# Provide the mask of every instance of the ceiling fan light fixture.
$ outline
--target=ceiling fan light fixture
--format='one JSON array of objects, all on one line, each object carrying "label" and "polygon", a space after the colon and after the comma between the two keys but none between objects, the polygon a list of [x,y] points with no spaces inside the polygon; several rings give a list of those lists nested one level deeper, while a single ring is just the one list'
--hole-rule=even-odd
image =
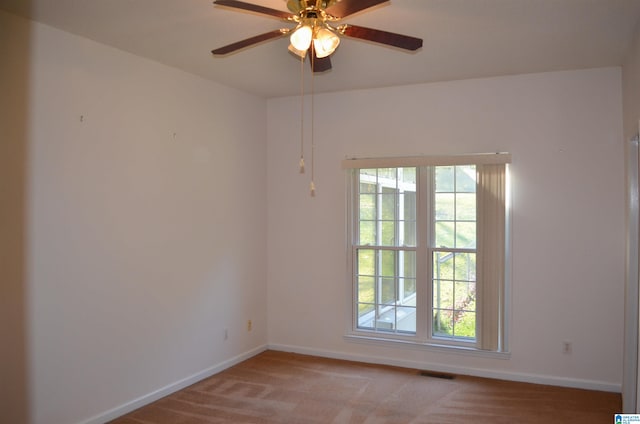
[{"label": "ceiling fan light fixture", "polygon": [[316,189],[314,181],[314,153],[315,149],[314,132],[314,102],[313,75],[317,72],[325,72],[331,69],[331,61],[330,57],[340,44],[340,35],[413,51],[420,49],[423,43],[422,39],[384,31],[352,25],[331,26],[336,22],[346,17],[384,3],[389,0],[285,0],[290,13],[240,0],[214,0],[214,4],[272,16],[297,24],[295,28],[285,28],[264,33],[212,50],[213,55],[225,55],[270,40],[289,35],[290,39],[289,51],[300,58],[301,113],[300,138],[300,158],[299,165],[300,173],[305,173],[304,148],[305,87],[304,68],[305,56],[309,53],[312,72],[311,83],[311,130],[311,173],[310,192],[312,197],[316,195]]},{"label": "ceiling fan light fixture", "polygon": [[307,50],[299,50],[295,48],[296,47],[292,45],[294,44],[290,44],[288,48],[289,51],[295,55],[301,58],[305,58],[306,56]]},{"label": "ceiling fan light fixture", "polygon": [[340,38],[332,31],[326,28],[322,28],[317,31],[313,41],[315,53],[318,58],[323,58],[331,55],[335,51],[338,46],[340,42]]},{"label": "ceiling fan light fixture", "polygon": [[290,38],[291,45],[298,51],[306,51],[310,47],[313,35],[313,32],[311,27],[307,25],[301,25],[293,32]]}]

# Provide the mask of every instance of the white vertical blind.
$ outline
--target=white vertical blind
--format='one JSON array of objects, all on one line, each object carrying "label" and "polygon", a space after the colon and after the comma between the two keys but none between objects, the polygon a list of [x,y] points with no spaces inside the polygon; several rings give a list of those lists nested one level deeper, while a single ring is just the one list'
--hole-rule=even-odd
[{"label": "white vertical blind", "polygon": [[506,168],[504,164],[478,166],[478,249],[478,268],[477,272],[479,305],[481,309],[479,326],[480,334],[480,349],[496,351],[500,349],[504,296],[505,260],[505,212],[506,190]]},{"label": "white vertical blind", "polygon": [[627,220],[626,273],[625,296],[625,323],[624,328],[625,336],[623,366],[623,379],[622,390],[623,412],[630,414],[637,413],[638,397],[638,359],[638,332],[640,327],[638,321],[639,285],[638,281],[639,273],[638,259],[639,249],[639,199],[640,195],[638,181],[639,162],[640,158],[638,142],[638,135],[627,146]]}]

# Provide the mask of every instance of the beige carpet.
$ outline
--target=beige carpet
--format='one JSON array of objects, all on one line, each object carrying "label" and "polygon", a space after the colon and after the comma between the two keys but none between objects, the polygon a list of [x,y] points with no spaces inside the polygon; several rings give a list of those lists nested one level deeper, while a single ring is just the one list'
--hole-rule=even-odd
[{"label": "beige carpet", "polygon": [[613,415],[621,409],[621,394],[571,389],[460,376],[450,380],[420,375],[418,370],[363,364],[280,352],[267,351],[234,367],[118,419],[112,422],[118,424],[128,424],[281,423],[340,423],[389,424],[394,423],[485,424],[552,424],[557,423],[604,424],[613,423]]}]

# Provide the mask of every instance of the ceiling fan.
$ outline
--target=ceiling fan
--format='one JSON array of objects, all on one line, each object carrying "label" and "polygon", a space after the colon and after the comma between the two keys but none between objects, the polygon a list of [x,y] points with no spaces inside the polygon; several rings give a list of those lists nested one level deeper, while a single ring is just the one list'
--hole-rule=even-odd
[{"label": "ceiling fan", "polygon": [[390,0],[287,0],[287,6],[290,12],[283,11],[245,2],[234,0],[215,0],[213,4],[250,11],[278,18],[298,24],[293,28],[282,28],[248,38],[211,51],[215,55],[225,55],[256,44],[289,35],[291,43],[288,50],[304,59],[309,52],[311,66],[314,72],[324,72],[332,68],[330,57],[339,45],[341,35],[399,48],[410,51],[414,51],[422,47],[422,39],[385,31],[347,24],[333,26],[333,24],[353,14],[383,3]]}]

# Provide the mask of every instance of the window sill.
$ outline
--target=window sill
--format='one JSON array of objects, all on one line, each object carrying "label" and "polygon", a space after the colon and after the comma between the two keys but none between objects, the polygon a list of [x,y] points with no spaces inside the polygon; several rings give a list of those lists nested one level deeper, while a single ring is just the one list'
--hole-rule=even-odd
[{"label": "window sill", "polygon": [[451,354],[451,353],[469,356],[508,360],[511,356],[511,352],[506,352],[482,350],[472,347],[456,345],[451,345],[439,344],[431,342],[419,342],[403,339],[398,339],[356,334],[348,334],[343,337],[349,342],[386,347],[415,350],[426,350],[435,352]]}]

